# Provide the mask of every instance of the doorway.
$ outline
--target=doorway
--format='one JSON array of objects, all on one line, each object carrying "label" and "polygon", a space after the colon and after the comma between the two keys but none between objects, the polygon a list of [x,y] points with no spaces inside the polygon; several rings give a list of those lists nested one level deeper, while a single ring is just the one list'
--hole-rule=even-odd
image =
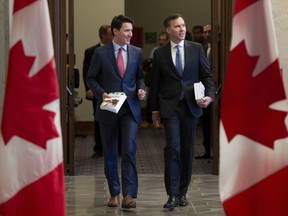
[{"label": "doorway", "polygon": [[[75,17],[76,8],[73,0],[60,1],[56,0],[48,0],[49,4],[54,39],[56,64],[57,68],[60,85],[61,109],[61,115],[63,142],[65,169],[65,174],[74,175],[74,149],[75,127],[76,123],[75,118],[75,101],[73,96],[75,80],[74,69],[76,64],[81,65],[82,60],[81,56],[75,48],[75,19],[83,19],[85,15],[79,17],[79,14]],[[208,0],[210,4],[210,20],[212,24],[212,28],[214,33],[212,38],[212,67],[214,74],[214,79],[218,82],[219,76],[223,81],[224,78],[229,50],[229,46],[231,35],[232,5],[233,1],[225,0]],[[212,174],[218,174],[219,156],[219,110],[220,102],[217,98],[213,105],[213,119],[211,123],[213,128],[213,147]],[[123,13],[129,16],[133,17],[133,13],[139,13],[140,9],[135,9],[138,5],[132,0],[125,0],[126,7],[124,10],[124,0],[123,1]],[[90,27],[85,34],[95,34],[95,43],[97,39],[97,28]],[[221,47],[218,46],[218,26],[220,26],[221,38]],[[149,18],[152,26],[155,20],[147,13],[145,19]],[[191,3],[191,9],[194,5],[188,0],[182,0],[186,5]],[[144,30],[149,28],[153,31],[151,26],[144,27]],[[155,0],[150,7],[155,6]],[[161,11],[161,4],[157,6]],[[160,1],[164,4],[168,3],[165,1]],[[111,15],[107,18],[110,22]],[[218,54],[220,48],[220,57]],[[160,21],[159,25],[163,25]],[[145,1],[146,4],[150,3]],[[176,3],[180,6],[179,2]],[[68,92],[72,92],[72,95]]]}]

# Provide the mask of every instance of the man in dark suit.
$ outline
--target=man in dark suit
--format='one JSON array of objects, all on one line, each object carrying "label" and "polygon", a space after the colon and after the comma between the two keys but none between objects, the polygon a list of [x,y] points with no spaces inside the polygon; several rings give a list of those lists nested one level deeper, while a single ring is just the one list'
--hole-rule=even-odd
[{"label": "man in dark suit", "polygon": [[[83,65],[83,79],[85,87],[86,93],[86,99],[88,100],[92,100],[93,104],[93,115],[95,116],[96,107],[97,105],[97,101],[96,97],[93,97],[93,93],[89,88],[87,84],[86,79],[90,65],[91,60],[94,53],[95,48],[97,48],[106,44],[111,43],[111,42],[113,38],[111,28],[109,25],[101,25],[99,29],[99,34],[100,42],[97,44],[85,50]],[[102,156],[103,152],[102,143],[100,134],[100,130],[99,123],[95,117],[94,119],[94,138],[95,144],[93,149],[94,151],[94,155],[93,153],[92,157],[98,157]]]},{"label": "man in dark suit", "polygon": [[[202,114],[202,109],[208,106],[213,100],[215,96],[215,85],[213,81],[211,71],[201,44],[185,40],[186,28],[183,17],[179,14],[174,14],[165,19],[164,26],[170,37],[170,42],[166,45],[155,50],[151,77],[151,106],[153,122],[157,128],[162,118],[164,125],[166,137],[166,145],[164,149],[165,169],[164,175],[166,192],[169,197],[168,201],[162,207],[171,209],[177,206],[186,206],[188,203],[186,196],[192,173],[192,163],[194,155],[194,144],[196,136],[196,130],[198,119]],[[194,84],[201,81],[206,88],[203,100],[196,102],[194,94]]]},{"label": "man in dark suit", "polygon": [[[142,66],[143,56],[140,48],[130,45],[130,41],[132,36],[133,22],[131,18],[121,15],[114,17],[111,23],[111,28],[113,36],[113,41],[109,44],[95,49],[92,59],[87,78],[87,83],[97,100],[96,117],[99,121],[102,141],[105,165],[105,175],[107,179],[111,197],[107,204],[110,208],[119,206],[120,182],[118,172],[118,136],[121,135],[121,153],[122,157],[121,168],[121,175],[122,193],[123,197],[122,204],[122,208],[136,208],[136,202],[132,199],[137,197],[138,187],[138,176],[136,168],[136,140],[138,128],[141,121],[141,108],[139,99],[143,100],[146,94]],[[100,110],[100,104],[104,99],[109,98],[108,92],[124,92],[128,97],[117,114],[109,111]]]},{"label": "man in dark suit", "polygon": [[[211,124],[211,119],[212,107],[211,105],[206,108],[203,109],[203,114],[201,118],[202,126],[203,140],[203,144],[205,151],[204,153],[195,156],[195,159],[207,159],[211,158],[211,135],[212,131]],[[210,67],[212,67],[212,59],[211,44],[212,40],[211,36],[211,24],[208,24],[204,26],[203,30],[204,36],[206,43],[203,47],[205,53],[207,58],[208,64],[209,62]]]},{"label": "man in dark suit", "polygon": [[[205,151],[204,153],[195,156],[195,159],[210,159],[211,157],[212,136],[212,124],[211,126],[213,108],[212,105],[211,105],[204,109],[203,110],[203,114],[201,118],[202,125],[203,139],[203,144]],[[204,26],[203,30],[205,39],[207,43],[203,46],[203,48],[207,58],[207,60],[211,68],[212,68],[212,54],[211,50],[212,36],[212,28],[211,24],[208,24]],[[220,44],[218,40],[218,55],[220,58]],[[218,84],[221,83],[219,77],[218,80],[215,80],[216,84],[218,81]],[[218,65],[219,66],[218,71],[219,75],[220,67],[220,61]],[[216,72],[215,70],[214,73]]]},{"label": "man in dark suit", "polygon": [[193,25],[192,32],[192,41],[197,42],[201,44],[203,45],[201,46],[205,46],[206,42],[207,43],[204,37],[204,30],[202,26],[200,25],[195,25],[194,27]]}]

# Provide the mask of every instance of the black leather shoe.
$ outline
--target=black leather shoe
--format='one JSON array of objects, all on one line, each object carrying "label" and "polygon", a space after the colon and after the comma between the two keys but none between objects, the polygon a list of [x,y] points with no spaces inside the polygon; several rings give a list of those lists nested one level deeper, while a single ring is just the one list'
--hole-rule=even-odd
[{"label": "black leather shoe", "polygon": [[204,154],[195,156],[195,159],[210,159],[211,157],[209,154],[205,153]]},{"label": "black leather shoe", "polygon": [[183,207],[188,205],[188,200],[187,202],[186,196],[182,195],[184,196],[180,196],[179,199],[179,206]]},{"label": "black leather shoe", "polygon": [[174,195],[170,195],[168,201],[164,204],[163,208],[173,209],[174,208],[178,206],[179,205],[179,201],[177,197]]}]

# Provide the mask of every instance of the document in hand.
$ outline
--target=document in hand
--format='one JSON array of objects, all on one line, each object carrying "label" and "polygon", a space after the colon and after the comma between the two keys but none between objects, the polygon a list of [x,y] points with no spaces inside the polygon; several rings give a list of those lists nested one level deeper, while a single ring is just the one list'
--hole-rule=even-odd
[{"label": "document in hand", "polygon": [[111,98],[108,98],[103,101],[100,106],[100,109],[105,110],[106,110],[110,111],[114,113],[118,113],[118,112],[123,104],[127,97],[125,93],[123,92],[112,92],[108,94]]},{"label": "document in hand", "polygon": [[199,102],[205,97],[205,88],[201,81],[197,83],[194,83],[194,87],[195,99],[198,103]]}]

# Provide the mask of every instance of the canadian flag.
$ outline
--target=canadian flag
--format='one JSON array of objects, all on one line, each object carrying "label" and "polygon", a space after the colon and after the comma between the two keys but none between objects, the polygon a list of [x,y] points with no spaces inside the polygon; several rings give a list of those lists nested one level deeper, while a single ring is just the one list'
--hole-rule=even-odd
[{"label": "canadian flag", "polygon": [[236,0],[232,28],[232,38],[227,72],[222,100],[220,130],[220,194],[226,214],[234,216],[283,216],[288,214],[288,138],[287,122],[288,102],[280,70],[278,56],[275,33],[270,0]]},{"label": "canadian flag", "polygon": [[55,65],[51,30],[47,0],[14,0],[11,12],[11,27],[10,48],[6,89],[2,115],[0,143],[0,216],[61,216],[65,215],[64,177],[63,166],[62,138],[61,134],[58,83]]}]

